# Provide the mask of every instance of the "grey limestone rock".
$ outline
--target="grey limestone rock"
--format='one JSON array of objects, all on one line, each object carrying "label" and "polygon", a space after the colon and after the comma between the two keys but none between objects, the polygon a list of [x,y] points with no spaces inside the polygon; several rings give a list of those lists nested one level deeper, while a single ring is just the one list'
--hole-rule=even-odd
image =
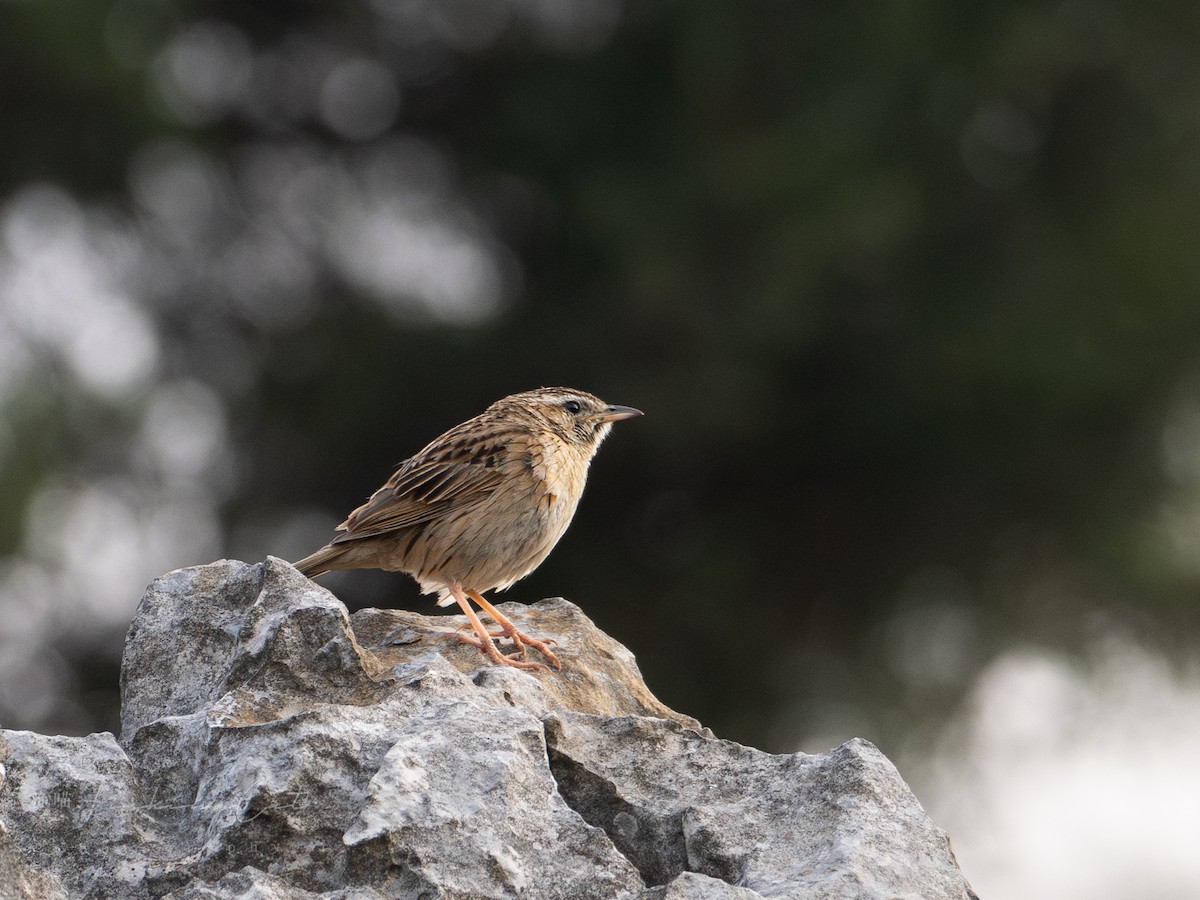
[{"label": "grey limestone rock", "polygon": [[229,898],[363,900],[382,898],[528,898],[532,900],[740,900],[744,898],[972,898],[943,833],[929,820],[892,765],[869,743],[854,740],[824,755],[772,755],[715,738],[696,721],[666,708],[645,688],[632,655],[563,599],[503,607],[521,628],[557,640],[564,671],[532,673],[493,667],[474,648],[453,639],[460,617],[428,617],[402,610],[365,610],[350,617],[338,599],[273,557],[255,566],[231,560],[165,574],[146,590],[128,634],[122,672],[122,734],[74,738],[0,730],[0,898]]}]

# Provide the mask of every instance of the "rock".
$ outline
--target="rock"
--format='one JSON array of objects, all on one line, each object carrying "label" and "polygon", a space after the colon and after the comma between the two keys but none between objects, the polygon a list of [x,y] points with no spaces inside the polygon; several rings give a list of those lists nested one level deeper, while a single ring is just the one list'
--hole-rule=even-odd
[{"label": "rock", "polygon": [[880,896],[963,897],[963,879],[955,866],[914,867],[911,855],[919,846],[949,861],[952,857],[947,839],[925,814],[890,762],[871,743],[855,739],[824,755],[773,755],[735,744],[703,738],[671,721],[634,717],[605,719],[570,713],[546,717],[551,768],[568,803],[588,822],[604,828],[618,849],[635,864],[648,884],[665,884],[685,872],[700,873],[767,897],[855,898]]},{"label": "rock", "polygon": [[534,900],[746,900],[750,898],[971,898],[944,834],[931,823],[890,763],[867,742],[853,741],[824,755],[771,755],[715,738],[698,723],[663,706],[645,687],[632,655],[563,599],[502,607],[523,630],[556,640],[564,671],[531,673],[491,666],[475,649],[452,638],[463,618],[369,609],[350,616],[338,600],[278,559],[255,565],[229,561],[168,573],[149,586],[129,631],[122,671],[122,734],[71,738],[0,730],[0,898],[327,898],[530,898]]}]

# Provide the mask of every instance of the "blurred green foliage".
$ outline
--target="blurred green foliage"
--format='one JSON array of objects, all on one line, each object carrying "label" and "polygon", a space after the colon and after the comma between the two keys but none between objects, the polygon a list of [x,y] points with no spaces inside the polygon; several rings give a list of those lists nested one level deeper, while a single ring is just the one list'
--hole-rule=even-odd
[{"label": "blurred green foliage", "polygon": [[[401,108],[388,133],[421,136],[448,161],[451,180],[520,265],[517,285],[496,314],[459,324],[386,312],[338,274],[322,269],[311,309],[275,330],[216,302],[208,318],[159,309],[167,370],[209,381],[228,404],[238,461],[237,486],[220,510],[229,534],[269,510],[325,509],[331,527],[404,456],[501,395],[540,384],[572,384],[647,411],[604,446],[576,524],[551,559],[510,597],[568,596],[635,652],[651,687],[668,703],[711,724],[720,735],[783,750],[809,735],[850,728],[887,746],[921,718],[943,716],[994,652],[1017,641],[1070,645],[1103,622],[1122,622],[1170,644],[1196,628],[1196,570],[1159,529],[1161,505],[1189,487],[1164,473],[1161,435],[1174,409],[1200,401],[1189,393],[1200,356],[1200,96],[1199,19],[1190,3],[851,4],[703,2],[627,4],[611,32],[564,50],[515,17],[486,45],[448,50],[403,81]],[[0,105],[7,111],[0,188],[5,195],[36,179],[60,183],[84,200],[126,209],[130,160],[150,138],[182,139],[224,167],[253,144],[302,140],[349,157],[362,146],[305,117],[275,125],[233,112],[190,123],[171,116],[147,85],[163,42],[195,18],[230,22],[256,50],[312,44],[409,73],[417,52],[378,5],[10,3],[0,14]],[[4,468],[0,539],[15,549],[32,488],[53,471],[78,465],[56,415],[23,413],[19,397],[5,410],[17,438]],[[188,355],[206,320],[252,362],[250,386],[234,392]],[[400,577],[363,575],[330,582],[346,602],[427,605]],[[918,674],[949,657],[945,678]],[[184,305],[213,299],[181,292]]]}]

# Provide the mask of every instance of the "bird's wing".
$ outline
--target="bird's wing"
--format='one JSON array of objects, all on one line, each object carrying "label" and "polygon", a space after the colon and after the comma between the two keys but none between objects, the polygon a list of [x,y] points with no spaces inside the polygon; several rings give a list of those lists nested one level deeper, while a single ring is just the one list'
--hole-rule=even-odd
[{"label": "bird's wing", "polygon": [[505,462],[511,462],[511,455],[502,440],[458,444],[449,440],[451,432],[402,464],[385,485],[375,492],[367,502],[354,511],[337,529],[344,532],[334,542],[362,539],[417,525],[441,517],[453,508],[468,509],[483,501],[507,476]]}]

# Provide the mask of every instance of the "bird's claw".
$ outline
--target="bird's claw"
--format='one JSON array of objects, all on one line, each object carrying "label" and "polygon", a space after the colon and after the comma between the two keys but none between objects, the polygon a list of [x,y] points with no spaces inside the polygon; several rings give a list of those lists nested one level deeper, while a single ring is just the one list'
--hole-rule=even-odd
[{"label": "bird's claw", "polygon": [[[532,671],[541,670],[550,671],[550,666],[538,661],[528,661],[526,648],[524,643],[515,641],[520,653],[505,654],[501,653],[492,640],[485,641],[479,637],[455,632],[446,636],[455,638],[476,648],[496,664]],[[548,651],[543,651],[557,669],[561,670],[561,664],[555,655]],[[513,637],[510,635],[489,633],[493,638],[506,637]],[[525,636],[531,643],[538,639],[529,639]]]}]

